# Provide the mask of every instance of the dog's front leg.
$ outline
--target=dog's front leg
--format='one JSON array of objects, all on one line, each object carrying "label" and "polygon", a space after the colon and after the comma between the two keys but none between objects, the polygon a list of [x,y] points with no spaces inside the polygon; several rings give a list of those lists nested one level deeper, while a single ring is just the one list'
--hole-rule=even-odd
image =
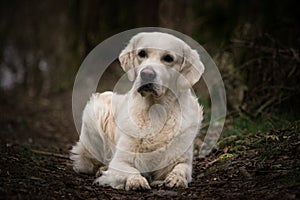
[{"label": "dog's front leg", "polygon": [[191,180],[191,170],[192,172],[191,166],[187,163],[180,163],[176,165],[175,166],[171,172],[169,173],[164,181],[164,185],[167,187],[171,188],[176,187],[182,187],[187,188],[188,186],[188,184]]},{"label": "dog's front leg", "polygon": [[116,156],[111,162],[107,171],[102,172],[102,176],[96,179],[94,183],[104,186],[110,186],[116,189],[135,190],[140,190],[151,189],[148,182],[145,177],[143,177],[137,169],[133,167],[132,166],[128,161],[121,161],[117,160],[118,156]]}]

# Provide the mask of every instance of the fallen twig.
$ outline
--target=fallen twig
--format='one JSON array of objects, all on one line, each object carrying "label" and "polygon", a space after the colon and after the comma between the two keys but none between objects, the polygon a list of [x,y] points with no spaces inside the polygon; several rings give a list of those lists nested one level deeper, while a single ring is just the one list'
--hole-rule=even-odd
[{"label": "fallen twig", "polygon": [[69,159],[69,156],[61,154],[54,153],[50,152],[48,152],[37,150],[31,149],[32,152],[38,154],[50,156],[52,156],[65,159]]}]

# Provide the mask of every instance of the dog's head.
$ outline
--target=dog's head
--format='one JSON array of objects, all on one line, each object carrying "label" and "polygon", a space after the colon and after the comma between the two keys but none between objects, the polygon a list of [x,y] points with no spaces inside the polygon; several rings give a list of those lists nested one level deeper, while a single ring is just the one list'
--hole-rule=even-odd
[{"label": "dog's head", "polygon": [[132,38],[126,48],[121,53],[119,57],[122,69],[128,74],[129,81],[134,81],[134,87],[142,96],[151,95],[158,98],[164,95],[167,89],[178,90],[191,88],[200,78],[204,71],[204,66],[200,60],[199,54],[184,42],[178,38],[172,35],[165,33],[154,32],[150,33],[139,33]]}]

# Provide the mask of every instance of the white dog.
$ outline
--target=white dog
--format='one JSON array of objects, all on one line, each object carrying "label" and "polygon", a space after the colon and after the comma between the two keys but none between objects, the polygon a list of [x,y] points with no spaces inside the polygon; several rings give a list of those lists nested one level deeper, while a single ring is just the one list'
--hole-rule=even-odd
[{"label": "white dog", "polygon": [[129,80],[134,82],[132,88],[124,95],[108,92],[94,94],[83,111],[82,126],[79,142],[71,149],[74,171],[85,173],[95,173],[99,167],[108,165],[108,169],[101,171],[102,175],[94,181],[98,184],[110,186],[114,188],[127,190],[150,189],[150,186],[163,185],[170,188],[177,187],[187,187],[192,178],[193,140],[199,131],[203,115],[201,106],[199,106],[197,98],[192,93],[191,88],[200,78],[204,71],[204,67],[197,52],[177,37],[165,33],[154,32],[150,33],[140,33],[133,37],[127,46],[121,53],[119,57],[121,66],[128,76]]}]

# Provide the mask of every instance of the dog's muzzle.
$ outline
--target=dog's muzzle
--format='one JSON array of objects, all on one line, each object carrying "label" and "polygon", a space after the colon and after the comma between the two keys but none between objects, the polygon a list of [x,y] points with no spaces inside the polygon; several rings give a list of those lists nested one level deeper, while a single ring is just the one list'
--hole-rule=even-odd
[{"label": "dog's muzzle", "polygon": [[146,93],[150,93],[156,95],[157,95],[157,91],[156,90],[157,88],[155,82],[154,84],[155,77],[156,79],[156,74],[154,70],[150,68],[144,68],[140,73],[141,82],[141,86],[138,88],[138,92],[143,96],[147,95],[146,94]]}]

